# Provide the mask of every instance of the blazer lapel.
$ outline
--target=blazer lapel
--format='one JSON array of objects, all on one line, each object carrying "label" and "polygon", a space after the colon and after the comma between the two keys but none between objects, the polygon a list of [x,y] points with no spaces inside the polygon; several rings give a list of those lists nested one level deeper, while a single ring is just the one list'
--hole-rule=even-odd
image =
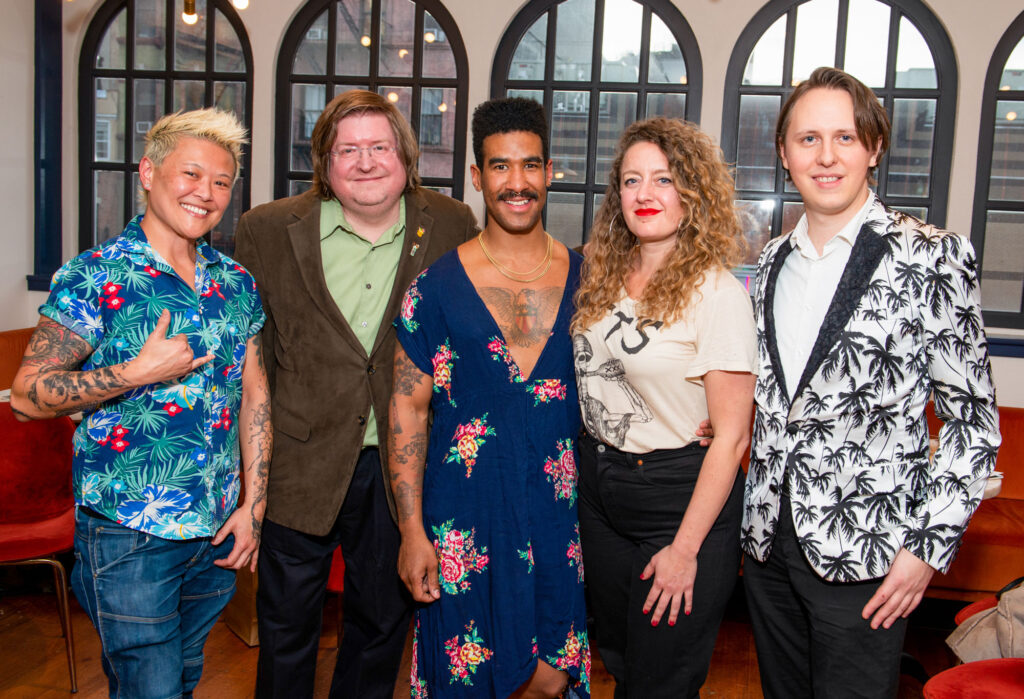
[{"label": "blazer lapel", "polygon": [[425,268],[425,259],[430,259],[427,254],[432,242],[432,231],[434,220],[426,211],[427,203],[424,197],[416,190],[405,195],[406,218],[403,245],[391,294],[372,350],[371,355],[378,351],[391,329],[392,322],[399,312],[401,302],[409,283]]},{"label": "blazer lapel", "polygon": [[315,202],[301,218],[296,211],[297,220],[287,227],[289,237],[305,287],[312,302],[330,322],[344,339],[359,353],[365,355],[365,350],[351,329],[330,293],[324,276],[320,240],[320,209],[319,200],[314,197]]},{"label": "blazer lapel", "polygon": [[874,229],[878,223],[869,217],[861,228],[823,322],[794,395],[794,400],[807,387],[843,331],[867,289],[878,266],[890,248],[884,237]]},{"label": "blazer lapel", "polygon": [[779,395],[784,396],[788,404],[789,400],[783,368],[778,349],[776,326],[774,315],[774,294],[778,276],[785,261],[794,248],[791,238],[780,244],[772,261],[764,284],[763,307],[766,342],[774,377],[779,390]]}]

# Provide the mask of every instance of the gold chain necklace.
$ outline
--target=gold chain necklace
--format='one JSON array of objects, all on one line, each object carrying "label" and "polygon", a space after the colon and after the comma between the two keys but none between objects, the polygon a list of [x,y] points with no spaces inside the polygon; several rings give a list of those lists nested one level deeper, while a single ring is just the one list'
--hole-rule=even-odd
[{"label": "gold chain necklace", "polygon": [[485,256],[494,267],[505,277],[520,283],[530,283],[544,276],[550,268],[552,261],[552,253],[553,239],[550,234],[544,233],[547,237],[547,246],[545,256],[535,268],[525,272],[519,272],[512,270],[498,262],[489,252],[483,240],[483,232],[477,238],[481,248]]}]

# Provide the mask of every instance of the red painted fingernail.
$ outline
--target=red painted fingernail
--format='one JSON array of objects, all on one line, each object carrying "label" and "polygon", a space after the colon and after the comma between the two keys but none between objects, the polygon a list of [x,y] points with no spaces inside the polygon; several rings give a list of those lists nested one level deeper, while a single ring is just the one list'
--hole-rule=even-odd
[{"label": "red painted fingernail", "polygon": [[657,626],[657,622],[652,619],[651,622],[652,627],[656,627]]},{"label": "red painted fingernail", "polygon": [[669,620],[668,625],[670,626],[674,626],[676,622],[674,621],[676,620]]},{"label": "red painted fingernail", "polygon": [[685,615],[689,616],[690,614],[690,610],[686,610],[684,611]]}]

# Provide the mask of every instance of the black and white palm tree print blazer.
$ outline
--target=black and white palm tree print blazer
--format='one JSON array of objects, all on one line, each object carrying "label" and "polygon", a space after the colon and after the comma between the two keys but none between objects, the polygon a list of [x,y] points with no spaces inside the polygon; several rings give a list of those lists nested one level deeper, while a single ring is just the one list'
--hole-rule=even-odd
[{"label": "black and white palm tree print blazer", "polygon": [[[764,562],[770,554],[783,491],[789,494],[795,530],[807,561],[820,576],[829,581],[860,581],[884,576],[902,546],[942,573],[951,565],[995,461],[1000,438],[987,344],[981,316],[975,254],[968,240],[887,208],[877,198],[871,204],[793,397],[788,396],[777,345],[773,310],[775,283],[786,257],[794,249],[788,234],[770,242],[760,257],[756,281],[755,306],[759,360],[750,466],[745,488],[742,546],[747,555]],[[928,431],[925,409],[930,393],[944,425],[933,461],[929,461]]]}]

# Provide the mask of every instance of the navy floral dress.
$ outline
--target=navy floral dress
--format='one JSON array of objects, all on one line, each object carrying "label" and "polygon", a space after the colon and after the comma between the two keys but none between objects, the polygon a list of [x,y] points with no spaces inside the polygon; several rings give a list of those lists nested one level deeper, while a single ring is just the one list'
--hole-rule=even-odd
[{"label": "navy floral dress", "polygon": [[531,375],[525,377],[514,362],[497,324],[468,278],[454,250],[423,272],[408,289],[396,324],[398,340],[413,363],[433,378],[433,415],[424,480],[424,525],[438,555],[441,599],[417,609],[411,679],[413,697],[507,696],[531,676],[539,659],[570,674],[572,689],[581,697],[589,696],[590,655],[586,629],[576,498],[576,443],[580,421],[568,326],[582,258],[570,252],[570,269],[552,333]]}]

